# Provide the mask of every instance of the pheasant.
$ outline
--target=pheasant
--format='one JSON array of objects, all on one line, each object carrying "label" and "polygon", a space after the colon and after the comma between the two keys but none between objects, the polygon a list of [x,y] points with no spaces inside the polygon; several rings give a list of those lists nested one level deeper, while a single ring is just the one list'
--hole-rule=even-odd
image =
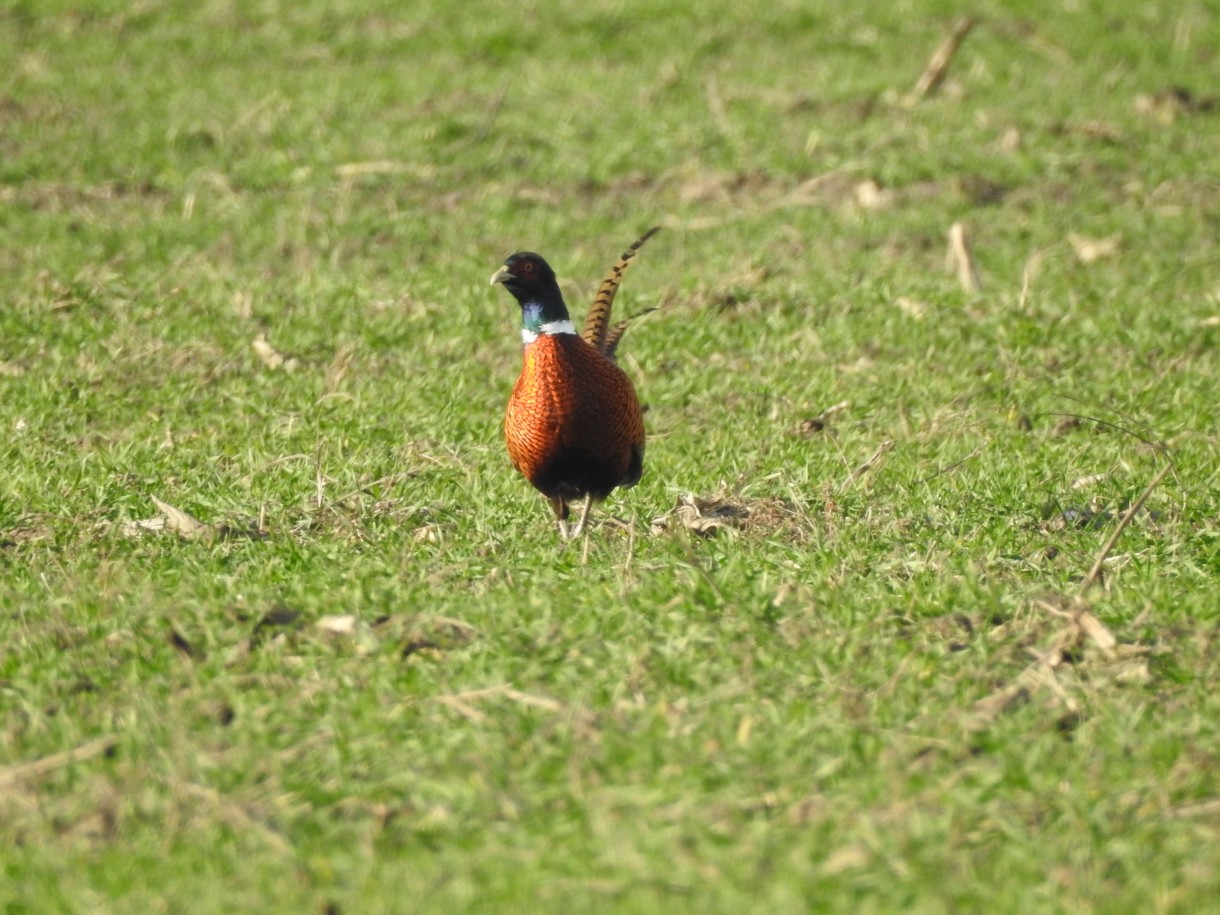
[{"label": "pheasant", "polygon": [[[539,254],[524,251],[511,254],[491,279],[491,285],[503,284],[521,306],[524,365],[507,404],[504,429],[509,455],[515,468],[550,501],[562,539],[574,538],[584,532],[592,502],[604,500],[615,487],[631,487],[641,479],[645,444],[642,409],[631,381],[615,362],[615,353],[628,322],[610,325],[611,308],[623,275],[638,250],[658,229],[652,228],[624,252],[601,283],[579,336],[576,332],[552,269]],[[584,506],[577,526],[569,532],[570,503],[583,498]]]}]

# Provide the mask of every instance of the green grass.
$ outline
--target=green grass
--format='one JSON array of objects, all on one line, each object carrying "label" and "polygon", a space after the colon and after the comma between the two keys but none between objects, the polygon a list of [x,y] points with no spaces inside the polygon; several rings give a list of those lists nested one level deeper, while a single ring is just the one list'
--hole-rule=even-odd
[{"label": "green grass", "polygon": [[[983,4],[939,91],[911,107],[902,102],[959,11],[935,0],[898,4],[419,4],[11,3],[0,12],[0,905],[6,911],[1193,912],[1220,898],[1220,700],[1216,700],[1220,506],[1218,473],[1220,122],[1214,88],[1220,19],[1206,2]],[[646,478],[599,510],[587,552],[558,544],[544,502],[509,466],[499,432],[503,405],[519,365],[518,314],[485,280],[509,251],[539,249],[555,266],[578,314],[616,254],[653,223],[666,226],[629,272],[619,308],[661,307],[628,334],[622,357],[649,407]],[[1088,606],[1120,641],[1113,658],[1082,637],[1040,669],[1035,663],[1071,633],[1065,607],[1123,513],[1167,462],[1174,468],[1121,537]],[[682,496],[723,500],[750,514],[739,527],[699,538],[669,514]],[[983,289],[966,293],[944,263],[950,224],[967,225]],[[154,496],[217,528],[194,540],[133,524],[160,516]],[[1071,239],[1115,239],[1113,253],[1083,264]],[[977,704],[1030,677],[1043,676],[998,713]],[[252,347],[261,333],[294,365],[271,369]],[[886,194],[880,207],[860,203],[868,180]],[[324,618],[351,616],[352,631],[329,632]]]}]

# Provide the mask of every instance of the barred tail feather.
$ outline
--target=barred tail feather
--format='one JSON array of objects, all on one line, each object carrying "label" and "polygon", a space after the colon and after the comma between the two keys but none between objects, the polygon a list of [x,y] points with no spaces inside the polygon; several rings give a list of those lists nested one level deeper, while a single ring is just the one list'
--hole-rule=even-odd
[{"label": "barred tail feather", "polygon": [[640,317],[656,310],[653,306],[634,314],[622,321],[615,324],[607,333],[602,353],[613,361],[616,361],[616,350],[622,338],[630,323]]},{"label": "barred tail feather", "polygon": [[591,306],[581,332],[582,338],[601,352],[611,356],[625,329],[626,321],[611,328],[610,319],[612,306],[624,273],[630,262],[644,243],[659,231],[660,227],[652,227],[623,253],[602,282]]}]

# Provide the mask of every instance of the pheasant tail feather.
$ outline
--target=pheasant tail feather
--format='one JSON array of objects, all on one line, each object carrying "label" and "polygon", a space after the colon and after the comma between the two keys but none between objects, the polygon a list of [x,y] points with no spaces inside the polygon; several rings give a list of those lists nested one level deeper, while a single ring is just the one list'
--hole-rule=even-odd
[{"label": "pheasant tail feather", "polygon": [[582,338],[596,349],[611,357],[626,327],[626,322],[610,327],[611,309],[624,273],[637,252],[645,242],[658,232],[660,227],[654,227],[644,234],[623,253],[602,282],[588,313],[581,332]]},{"label": "pheasant tail feather", "polygon": [[604,355],[616,362],[616,351],[623,335],[631,322],[642,316],[653,312],[657,308],[650,307],[634,314],[622,321],[615,324],[607,333],[603,349]]}]

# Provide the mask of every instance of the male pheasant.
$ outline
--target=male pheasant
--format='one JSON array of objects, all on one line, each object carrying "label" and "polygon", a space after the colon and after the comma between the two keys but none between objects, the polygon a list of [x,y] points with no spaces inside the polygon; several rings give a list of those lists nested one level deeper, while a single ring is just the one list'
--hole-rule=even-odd
[{"label": "male pheasant", "polygon": [[[535,252],[518,252],[510,255],[490,283],[504,285],[522,307],[524,363],[507,405],[504,428],[509,455],[515,467],[549,500],[563,538],[578,536],[585,528],[592,501],[604,500],[615,487],[630,487],[641,479],[645,442],[642,412],[633,384],[615,362],[615,352],[628,323],[610,324],[611,308],[623,274],[636,252],[656,231],[654,227],[622,254],[601,284],[581,332],[577,335],[551,266]],[[577,527],[568,534],[569,503],[584,498],[584,505]]]}]

